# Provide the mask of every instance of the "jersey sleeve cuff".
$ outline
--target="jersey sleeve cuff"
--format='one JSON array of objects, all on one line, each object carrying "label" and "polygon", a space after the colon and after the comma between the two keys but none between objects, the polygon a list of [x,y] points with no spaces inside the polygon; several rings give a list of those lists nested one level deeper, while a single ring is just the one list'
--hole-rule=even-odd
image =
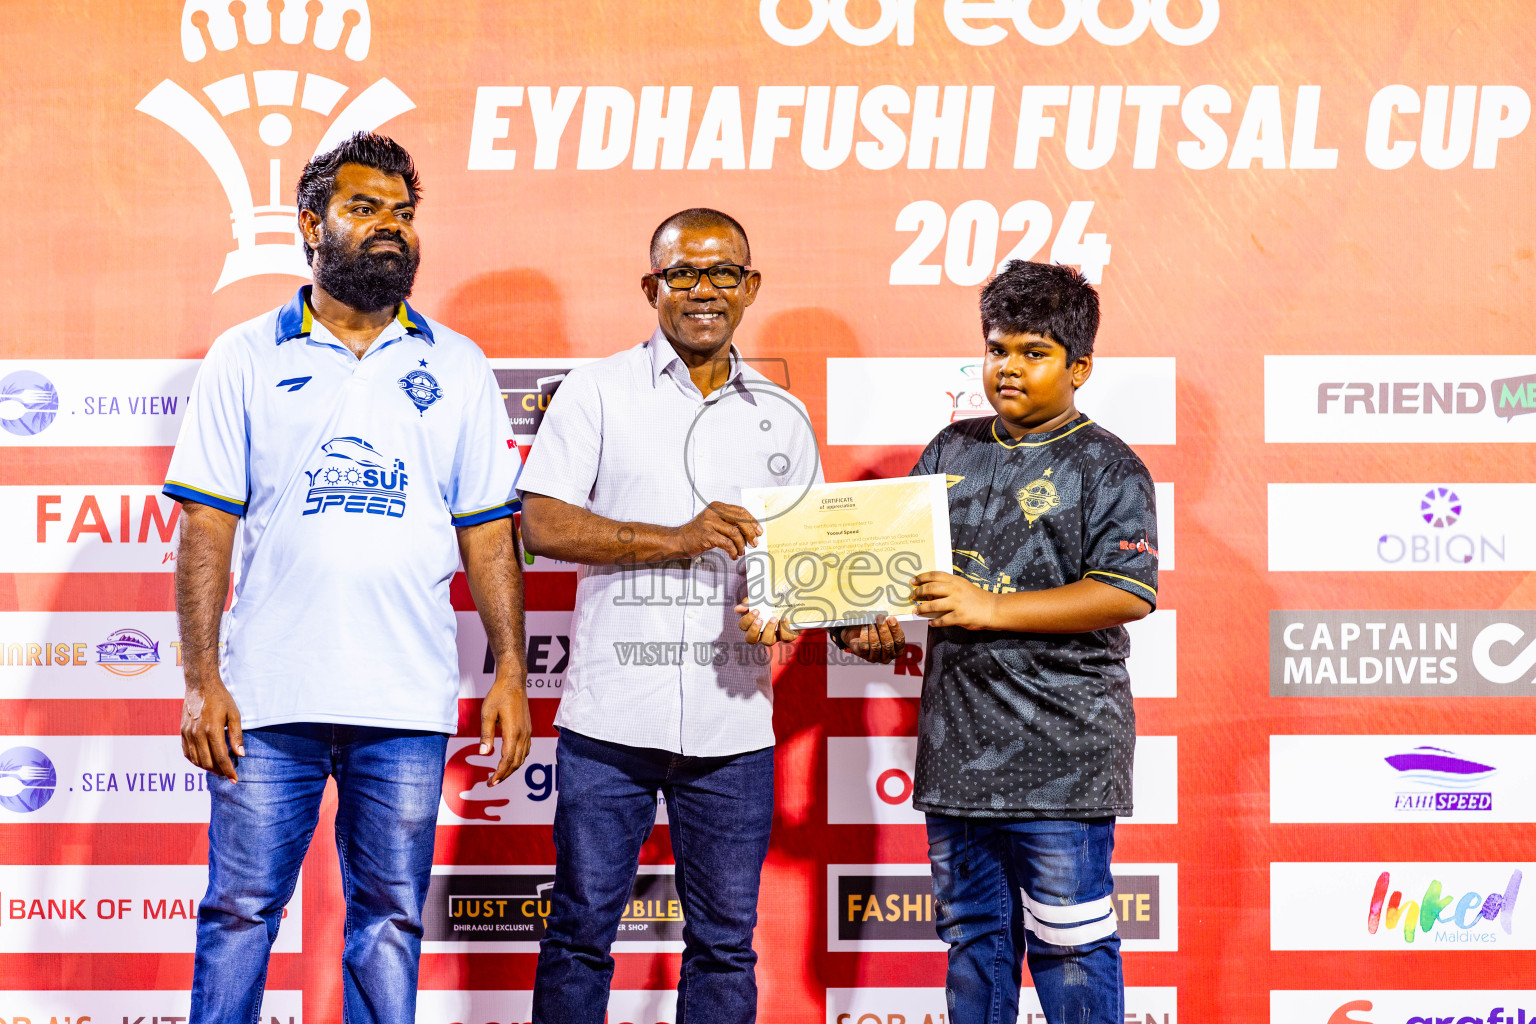
[{"label": "jersey sleeve cuff", "polygon": [[488,508],[460,513],[453,513],[451,517],[452,525],[456,527],[464,527],[476,525],[512,515],[521,509],[520,499],[515,498],[506,503]]},{"label": "jersey sleeve cuff", "polygon": [[1155,588],[1141,581],[1128,576],[1103,570],[1090,570],[1083,575],[1085,579],[1092,579],[1121,589],[1149,603],[1155,609],[1157,605],[1157,592]]},{"label": "jersey sleeve cuff", "polygon": [[246,503],[181,483],[173,481],[166,481],[161,492],[176,501],[188,501],[206,505],[235,516],[243,516],[246,510]]}]

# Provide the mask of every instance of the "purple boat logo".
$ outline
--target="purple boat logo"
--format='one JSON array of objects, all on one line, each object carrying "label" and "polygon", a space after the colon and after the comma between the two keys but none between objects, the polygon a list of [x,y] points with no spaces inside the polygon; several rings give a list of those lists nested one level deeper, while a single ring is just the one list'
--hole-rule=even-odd
[{"label": "purple boat logo", "polygon": [[1403,777],[1442,788],[1464,789],[1480,784],[1496,773],[1497,769],[1493,766],[1460,756],[1451,751],[1431,746],[1418,746],[1407,752],[1385,757],[1386,762]]}]

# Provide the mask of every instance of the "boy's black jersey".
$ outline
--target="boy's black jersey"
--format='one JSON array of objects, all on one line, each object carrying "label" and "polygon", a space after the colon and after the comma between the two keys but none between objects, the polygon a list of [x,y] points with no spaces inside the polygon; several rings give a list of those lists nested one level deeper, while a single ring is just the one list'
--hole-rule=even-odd
[{"label": "boy's black jersey", "polygon": [[[1078,634],[1040,634],[930,627],[920,711],[914,807],[941,815],[1008,818],[1089,818],[1131,814],[1134,713],[1125,661],[1130,643],[1123,627]],[[954,572],[996,593],[1045,590],[1087,578],[1121,588],[1155,605],[1158,557],[1153,483],[1143,463],[1119,438],[1082,416],[1056,430],[1013,441],[995,417],[965,420],[946,427],[929,443],[912,474],[947,474]]]}]

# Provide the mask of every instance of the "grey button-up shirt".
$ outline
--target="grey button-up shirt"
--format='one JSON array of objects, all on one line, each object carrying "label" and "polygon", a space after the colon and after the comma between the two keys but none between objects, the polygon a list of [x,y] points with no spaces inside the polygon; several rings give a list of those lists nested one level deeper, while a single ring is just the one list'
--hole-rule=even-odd
[{"label": "grey button-up shirt", "polygon": [[[542,421],[517,488],[580,506],[609,519],[680,527],[715,500],[740,505],[743,488],[821,483],[822,476],[815,438],[803,404],[749,366],[732,349],[730,379],[706,399],[691,381],[684,364],[659,330],[644,344],[568,371]],[[745,563],[715,548],[699,558],[650,566],[581,566],[573,616],[571,657],[556,725],[596,739],[699,756],[724,756],[773,745],[771,671],[761,649],[748,648],[733,609],[744,590]]]}]

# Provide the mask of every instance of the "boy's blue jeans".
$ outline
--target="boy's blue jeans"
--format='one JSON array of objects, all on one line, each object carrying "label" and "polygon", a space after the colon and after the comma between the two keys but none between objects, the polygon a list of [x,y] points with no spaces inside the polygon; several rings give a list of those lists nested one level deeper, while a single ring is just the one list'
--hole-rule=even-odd
[{"label": "boy's blue jeans", "polygon": [[927,820],[938,935],[949,944],[946,986],[949,1020],[966,1024],[1013,1024],[1017,1020],[1022,963],[1026,955],[1040,1003],[1050,1024],[1124,1024],[1124,996],[1118,934],[1110,900],[1114,819],[1079,820],[1036,820],[958,819],[929,814]]},{"label": "boy's blue jeans", "polygon": [[344,1019],[350,1024],[398,1024],[414,1020],[423,908],[429,882],[448,736],[444,734],[305,722],[244,731],[245,755],[237,760],[238,784],[210,773],[211,806],[208,890],[199,907],[190,1024],[253,1024],[259,1011],[271,948],[316,826],[327,778],[335,776],[339,795],[335,829],[346,906],[343,969]]},{"label": "boy's blue jeans", "polygon": [[755,952],[752,946],[761,871],[767,853],[774,810],[774,748],[721,757],[696,757],[600,741],[565,729],[558,740],[559,797],[554,824],[556,872],[551,909],[537,964],[532,1016],[535,1024],[604,1024],[615,961],[609,952],[635,881],[640,851],[655,823],[658,790],[665,795],[685,942],[678,985],[677,1024],[751,1024],[756,1018]]}]

